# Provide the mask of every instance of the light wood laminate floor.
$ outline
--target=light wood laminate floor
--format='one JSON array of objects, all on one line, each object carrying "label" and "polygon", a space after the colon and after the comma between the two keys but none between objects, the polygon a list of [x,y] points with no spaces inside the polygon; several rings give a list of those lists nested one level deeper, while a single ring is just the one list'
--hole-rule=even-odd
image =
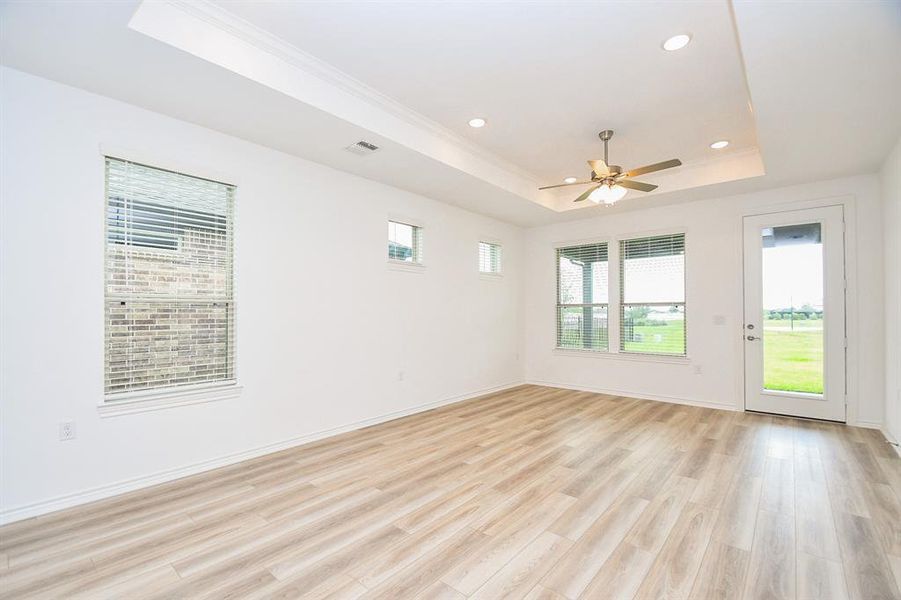
[{"label": "light wood laminate floor", "polygon": [[778,417],[714,410],[533,386],[524,386],[310,444],[108,500],[0,528],[0,593],[3,597],[102,598],[520,598],[537,599],[616,598],[901,598],[901,460],[876,431]]}]

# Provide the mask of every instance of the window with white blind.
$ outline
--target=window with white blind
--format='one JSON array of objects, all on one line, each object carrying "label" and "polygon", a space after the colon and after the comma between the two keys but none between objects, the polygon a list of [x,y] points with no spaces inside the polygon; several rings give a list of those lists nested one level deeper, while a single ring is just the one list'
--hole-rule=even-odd
[{"label": "window with white blind", "polygon": [[556,248],[557,290],[557,347],[561,348],[608,351],[608,248],[606,243]]},{"label": "window with white blind", "polygon": [[486,242],[479,242],[479,269],[480,273],[497,275],[501,274],[502,249],[500,245],[496,243]]},{"label": "window with white blind", "polygon": [[680,233],[620,241],[620,348],[621,352],[684,356],[686,352],[685,303],[685,235]]},{"label": "window with white blind", "polygon": [[235,382],[235,307],[233,295],[233,230],[234,186],[112,158],[106,158],[105,343],[105,392],[107,401],[130,398],[136,394]]},{"label": "window with white blind", "polygon": [[389,220],[388,225],[388,258],[391,260],[415,264],[422,264],[422,228],[414,225]]}]

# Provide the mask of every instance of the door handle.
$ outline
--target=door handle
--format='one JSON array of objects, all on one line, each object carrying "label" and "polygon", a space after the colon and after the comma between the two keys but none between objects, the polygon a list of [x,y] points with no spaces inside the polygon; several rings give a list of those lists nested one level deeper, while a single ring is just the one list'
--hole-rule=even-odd
[{"label": "door handle", "polygon": [[751,335],[749,335],[745,338],[749,341],[755,341],[760,339],[760,337]]}]

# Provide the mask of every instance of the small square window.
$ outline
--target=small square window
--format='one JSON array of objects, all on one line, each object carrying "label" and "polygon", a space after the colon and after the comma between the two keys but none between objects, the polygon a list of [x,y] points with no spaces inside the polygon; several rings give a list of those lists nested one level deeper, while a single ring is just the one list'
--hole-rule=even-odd
[{"label": "small square window", "polygon": [[487,242],[479,242],[479,272],[485,274],[500,274],[502,267],[502,249],[499,244]]},{"label": "small square window", "polygon": [[418,264],[422,264],[422,228],[418,226],[392,221],[388,221],[388,258],[395,261]]}]

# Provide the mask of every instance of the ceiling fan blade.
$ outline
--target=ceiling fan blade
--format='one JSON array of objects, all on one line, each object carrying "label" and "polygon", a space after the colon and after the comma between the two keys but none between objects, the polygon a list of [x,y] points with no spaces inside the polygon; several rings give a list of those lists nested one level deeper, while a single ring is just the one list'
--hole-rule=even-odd
[{"label": "ceiling fan blade", "polygon": [[596,160],[589,160],[587,161],[592,170],[596,175],[596,176],[601,178],[611,174],[607,165],[603,160],[598,159]]},{"label": "ceiling fan blade", "polygon": [[539,187],[539,190],[542,190],[563,187],[577,185],[593,184],[594,182],[590,180],[585,180],[587,181],[582,181],[570,183],[559,184],[541,187]]},{"label": "ceiling fan blade", "polygon": [[619,180],[616,185],[626,188],[632,189],[644,192],[648,192],[652,191],[658,187],[657,185],[654,185],[636,181],[627,179]]},{"label": "ceiling fan blade", "polygon": [[632,177],[654,172],[674,167],[680,166],[682,163],[678,158],[634,169],[625,173],[625,177]]},{"label": "ceiling fan blade", "polygon": [[573,201],[576,202],[580,202],[586,200],[591,193],[600,187],[600,185],[597,185],[587,190],[577,198]]}]

